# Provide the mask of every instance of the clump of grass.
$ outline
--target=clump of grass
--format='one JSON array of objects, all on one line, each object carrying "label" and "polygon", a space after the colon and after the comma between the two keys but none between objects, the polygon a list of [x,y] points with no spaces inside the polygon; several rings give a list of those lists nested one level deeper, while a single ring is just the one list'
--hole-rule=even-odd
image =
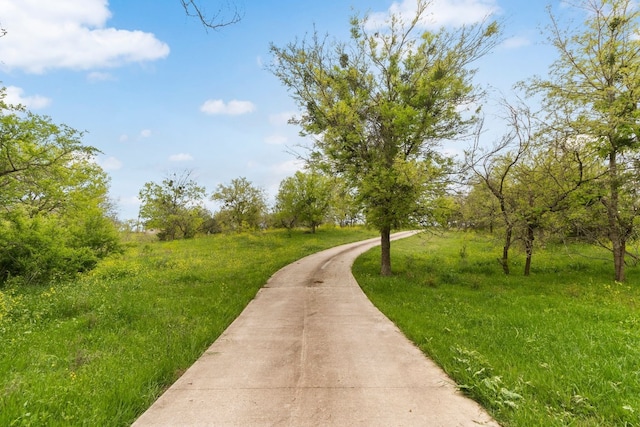
[{"label": "clump of grass", "polygon": [[373,249],[355,262],[354,271],[359,282],[372,301],[390,318],[428,355],[444,368],[465,392],[485,406],[504,426],[555,425],[601,426],[606,425],[640,425],[640,289],[640,268],[627,269],[628,282],[623,284],[612,281],[612,267],[606,259],[607,254],[588,246],[574,245],[569,247],[549,245],[535,254],[531,277],[524,277],[517,267],[522,265],[522,254],[513,253],[512,275],[506,277],[496,259],[502,249],[489,238],[481,235],[452,233],[442,236],[420,236],[396,242],[392,245],[395,276],[384,279],[375,274],[375,262],[379,256],[379,249]]},{"label": "clump of grass", "polygon": [[92,425],[109,426],[130,425],[221,333],[232,322],[270,276],[281,267],[305,255],[329,247],[374,236],[374,232],[363,229],[320,229],[317,234],[278,231],[237,235],[220,235],[186,241],[129,243],[126,254],[105,260],[97,269],[73,283],[51,283],[44,287],[0,288],[0,425]]}]

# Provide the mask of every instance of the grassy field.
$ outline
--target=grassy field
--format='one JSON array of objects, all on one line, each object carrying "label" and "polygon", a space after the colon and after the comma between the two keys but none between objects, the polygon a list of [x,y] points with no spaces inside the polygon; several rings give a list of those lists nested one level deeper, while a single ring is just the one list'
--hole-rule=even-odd
[{"label": "grassy field", "polygon": [[354,269],[357,279],[372,301],[405,332],[407,336],[451,375],[465,392],[481,403],[505,426],[640,426],[640,271],[638,267],[628,269],[628,281],[624,284],[612,282],[613,268],[608,254],[587,246],[550,246],[534,254],[531,277],[522,276],[523,259],[514,252],[511,277],[503,275],[497,259],[501,254],[500,246],[489,238],[468,233],[442,235],[424,235],[392,243],[395,277],[385,279],[378,276],[379,248],[372,250],[357,260]]},{"label": "grassy field", "polygon": [[0,426],[56,426],[60,425],[115,426],[129,425],[206,349],[241,311],[271,275],[281,267],[303,256],[331,246],[375,236],[374,231],[361,229],[320,229],[316,235],[299,232],[270,232],[229,236],[219,235],[187,241],[143,243],[131,244],[124,255],[106,260],[96,270],[73,283],[53,283],[45,287],[0,288]]}]

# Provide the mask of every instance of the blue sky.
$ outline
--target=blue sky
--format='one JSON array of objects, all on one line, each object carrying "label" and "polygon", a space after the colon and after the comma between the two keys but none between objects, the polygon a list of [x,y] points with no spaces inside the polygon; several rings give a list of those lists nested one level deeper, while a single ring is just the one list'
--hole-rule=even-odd
[{"label": "blue sky", "polygon": [[[22,103],[36,113],[50,116],[53,120],[87,132],[84,142],[103,151],[97,160],[111,177],[111,193],[122,219],[135,219],[139,210],[138,193],[146,181],[160,182],[168,173],[193,170],[193,177],[211,193],[217,186],[243,176],[266,191],[271,201],[281,181],[302,166],[287,149],[303,142],[296,127],[285,123],[297,110],[283,85],[263,67],[270,61],[269,43],[281,46],[316,30],[341,40],[347,40],[350,15],[368,12],[376,19],[391,11],[409,10],[416,0],[394,2],[386,0],[338,0],[330,2],[294,0],[238,0],[234,2],[244,14],[240,23],[207,33],[197,21],[186,17],[179,0],[0,0],[0,25],[9,32],[0,39],[0,81],[7,89],[7,102]],[[533,75],[545,73],[555,54],[539,31],[547,23],[546,2],[535,0],[432,0],[432,17],[437,26],[474,22],[489,14],[504,22],[504,42],[478,64],[477,82],[507,94],[514,83]],[[200,0],[200,4],[210,11],[218,10],[223,0]],[[447,151],[460,153],[466,146],[448,143]],[[490,115],[493,108],[490,101],[485,108]],[[562,4],[557,0],[550,3],[557,9]]]}]

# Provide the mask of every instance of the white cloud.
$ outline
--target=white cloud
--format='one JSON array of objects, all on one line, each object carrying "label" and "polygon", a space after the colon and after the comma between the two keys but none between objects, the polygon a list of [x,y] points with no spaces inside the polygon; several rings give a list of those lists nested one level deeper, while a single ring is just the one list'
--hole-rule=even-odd
[{"label": "white cloud", "polygon": [[187,153],[181,153],[173,155],[169,156],[169,161],[174,162],[181,162],[192,161],[194,160],[193,156]]},{"label": "white cloud", "polygon": [[122,168],[122,162],[118,159],[114,157],[109,157],[105,159],[100,161],[99,160],[99,164],[105,171],[114,170],[118,170]]},{"label": "white cloud", "polygon": [[139,137],[142,138],[148,138],[151,136],[152,132],[150,129],[143,129],[140,133]]},{"label": "white cloud", "polygon": [[228,115],[239,115],[253,112],[255,109],[255,105],[249,101],[244,101],[232,100],[226,103],[222,100],[207,100],[199,109],[206,114],[213,115],[223,114]]},{"label": "white cloud", "polygon": [[[452,26],[457,27],[479,22],[489,16],[500,11],[496,0],[433,0],[426,10],[421,23],[424,27],[431,28],[438,28],[444,26]],[[372,13],[367,24],[367,28],[371,29],[375,29],[387,26],[387,21],[390,14],[396,14],[401,16],[407,21],[411,19],[415,16],[417,5],[416,0],[403,0],[400,2],[394,2],[386,12],[380,12]]]},{"label": "white cloud", "polygon": [[119,203],[123,205],[132,206],[137,206],[141,204],[141,203],[140,199],[136,196],[130,196],[128,197],[120,197],[119,199]]},{"label": "white cloud", "polygon": [[87,79],[91,82],[97,82],[115,80],[115,78],[110,73],[102,72],[92,72],[87,75]]},{"label": "white cloud", "polygon": [[305,164],[304,160],[295,159],[289,160],[272,166],[271,171],[275,174],[279,176],[288,176],[292,175],[296,172],[304,169]]},{"label": "white cloud", "polygon": [[531,40],[525,37],[517,36],[506,39],[501,45],[501,47],[505,49],[516,49],[521,47],[528,46],[531,44]]},{"label": "white cloud", "polygon": [[156,38],[153,34],[140,31],[122,30],[105,26],[112,13],[108,10],[108,0],[59,0],[53,1],[31,0],[0,0],[0,14],[2,25],[8,32],[0,44],[0,58],[5,69],[21,69],[30,73],[43,73],[49,70],[61,68],[79,70],[87,70],[121,66],[128,63],[149,61],[165,58],[169,53],[169,46]]},{"label": "white cloud", "polygon": [[7,86],[5,93],[5,102],[9,104],[16,105],[20,104],[30,109],[39,109],[44,108],[51,104],[51,99],[38,95],[28,96],[24,96],[24,90],[21,88],[13,86]]},{"label": "white cloud", "polygon": [[281,145],[286,144],[287,140],[289,139],[285,136],[277,134],[273,134],[265,138],[265,142],[268,144],[273,145]]},{"label": "white cloud", "polygon": [[287,125],[290,119],[299,117],[299,113],[295,112],[288,111],[275,114],[271,114],[269,117],[269,122],[273,125],[279,126],[283,125]]},{"label": "white cloud", "polygon": [[122,134],[121,136],[120,134],[119,141],[121,142],[125,142],[129,140],[129,136],[126,134]]}]

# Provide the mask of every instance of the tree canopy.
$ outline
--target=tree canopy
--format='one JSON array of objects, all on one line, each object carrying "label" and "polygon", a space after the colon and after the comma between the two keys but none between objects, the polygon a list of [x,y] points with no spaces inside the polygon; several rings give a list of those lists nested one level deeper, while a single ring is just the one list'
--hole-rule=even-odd
[{"label": "tree canopy", "polygon": [[92,268],[99,258],[119,249],[118,238],[113,221],[109,218],[108,177],[93,159],[98,149],[82,144],[83,133],[64,125],[54,124],[50,118],[32,113],[19,106],[5,105],[2,92],[0,102],[0,282],[18,276],[28,282],[43,281],[53,277],[71,274]]},{"label": "tree canopy", "polygon": [[220,202],[222,205],[216,216],[222,227],[228,230],[239,232],[243,231],[259,229],[263,224],[266,211],[266,202],[264,192],[262,189],[256,187],[244,177],[240,177],[232,180],[229,185],[220,184],[212,195],[211,200]]},{"label": "tree canopy", "polygon": [[160,240],[169,240],[194,237],[206,218],[205,209],[203,205],[206,190],[190,178],[191,174],[188,170],[180,174],[174,173],[164,178],[161,184],[153,182],[147,182],[139,194],[141,204],[139,216],[146,228],[157,229]]},{"label": "tree canopy", "polygon": [[317,227],[327,219],[332,200],[332,184],[330,178],[315,171],[304,172],[298,171],[294,175],[283,180],[280,185],[279,191],[276,197],[276,204],[275,208],[276,214],[281,224],[288,228],[302,224],[308,226],[314,234]]},{"label": "tree canopy", "polygon": [[407,20],[399,14],[392,15],[383,27],[371,29],[367,16],[351,18],[351,36],[349,42],[331,42],[315,33],[310,40],[297,41],[282,47],[270,46],[274,59],[271,70],[289,90],[304,114],[292,121],[299,125],[303,134],[313,136],[315,143],[308,161],[346,179],[351,187],[356,188],[365,210],[367,221],[380,231],[382,247],[381,272],[384,276],[391,274],[390,235],[391,229],[408,225],[423,212],[424,193],[429,190],[428,182],[447,161],[435,151],[441,140],[453,138],[466,131],[476,118],[472,111],[464,115],[463,110],[478,100],[481,93],[471,82],[475,71],[470,67],[474,61],[488,53],[498,40],[499,28],[496,22],[485,22],[453,30],[443,29],[435,32],[425,29],[423,24],[430,2],[418,0],[416,15]]}]

